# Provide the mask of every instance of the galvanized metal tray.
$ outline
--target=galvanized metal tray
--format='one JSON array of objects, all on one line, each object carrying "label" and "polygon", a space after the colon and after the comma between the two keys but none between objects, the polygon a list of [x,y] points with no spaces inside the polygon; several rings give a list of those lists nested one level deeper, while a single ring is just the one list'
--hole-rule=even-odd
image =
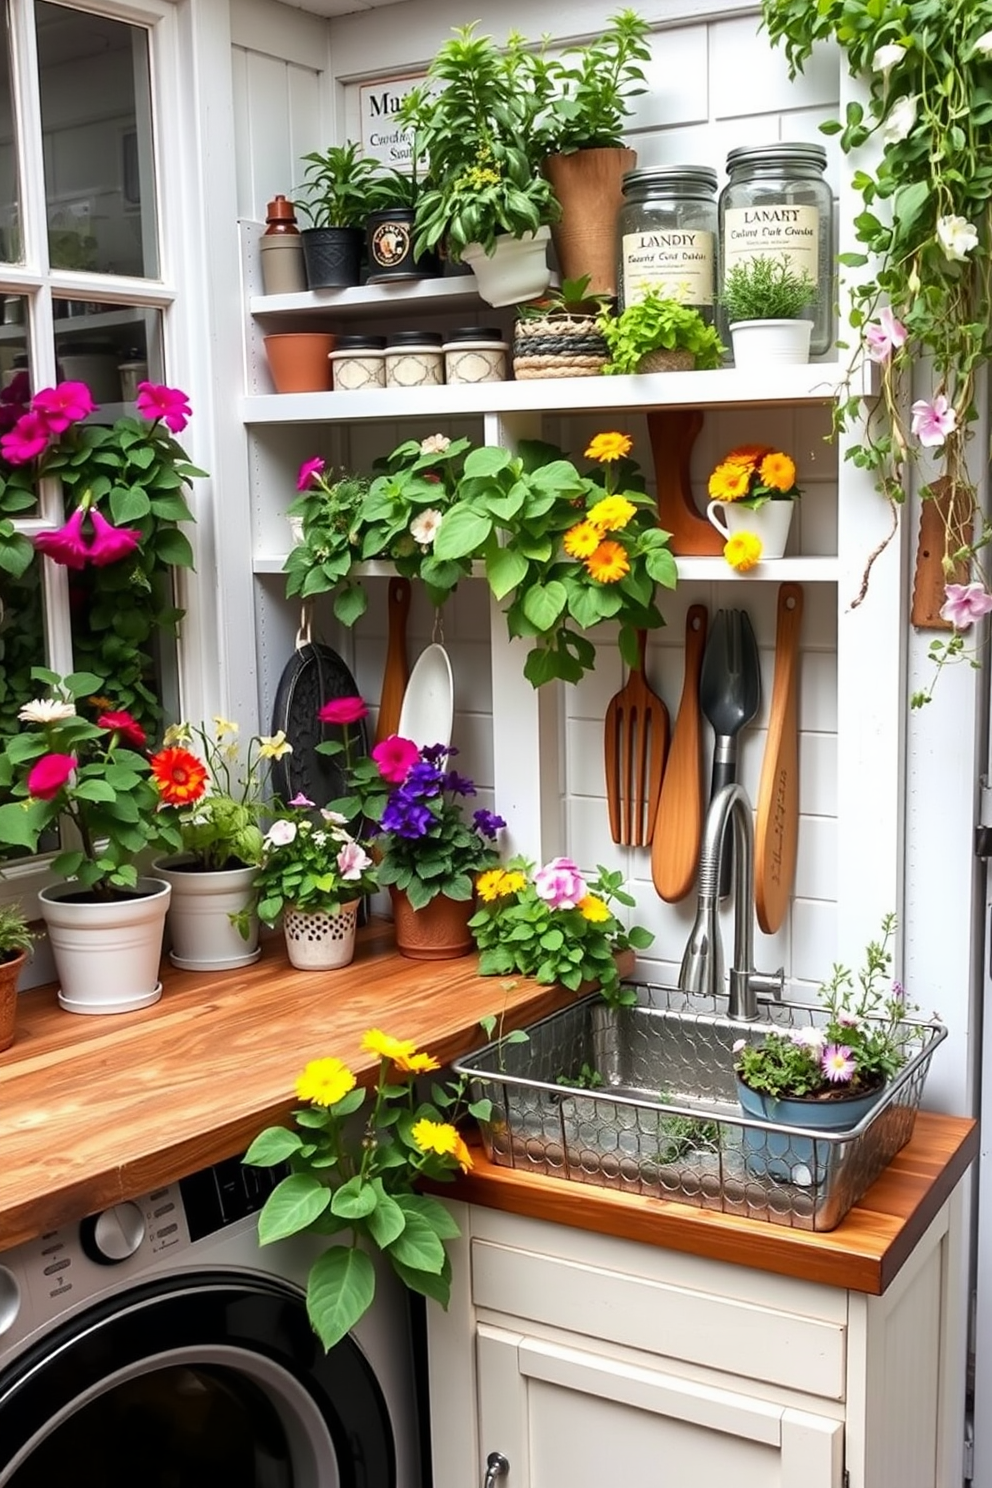
[{"label": "galvanized metal tray", "polygon": [[739,1038],[759,1039],[765,1031],[825,1022],[822,1007],[795,1003],[767,1003],[758,1022],[737,1022],[719,1011],[714,1000],[650,984],[636,984],[639,1005],[614,1009],[595,993],[530,1027],[527,1042],[495,1041],[453,1065],[456,1072],[470,1078],[473,1097],[492,1101],[491,1120],[480,1124],[487,1154],[496,1164],[814,1231],[832,1230],[910,1138],[932,1054],[947,1032],[942,1022],[907,1019],[902,1027],[906,1062],[873,1108],[855,1127],[830,1133],[757,1122],[743,1113],[736,1096],[732,1046]]}]

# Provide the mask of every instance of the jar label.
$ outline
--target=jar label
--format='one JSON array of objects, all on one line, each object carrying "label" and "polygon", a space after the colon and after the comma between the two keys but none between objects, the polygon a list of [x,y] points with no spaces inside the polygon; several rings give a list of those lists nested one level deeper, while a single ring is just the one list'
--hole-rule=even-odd
[{"label": "jar label", "polygon": [[785,257],[794,274],[806,273],[816,282],[818,278],[820,215],[816,206],[784,204],[726,208],[724,216],[723,271],[757,257],[768,256]]},{"label": "jar label", "polygon": [[714,233],[701,229],[662,229],[638,231],[624,234],[621,241],[621,255],[623,279],[623,304],[629,305],[642,299],[649,289],[660,289],[668,295],[692,306],[710,307],[714,300]]}]

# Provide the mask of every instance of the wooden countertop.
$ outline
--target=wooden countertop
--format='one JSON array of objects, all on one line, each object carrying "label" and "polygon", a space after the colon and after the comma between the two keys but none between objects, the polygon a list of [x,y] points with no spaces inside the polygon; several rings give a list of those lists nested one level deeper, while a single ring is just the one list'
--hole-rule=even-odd
[{"label": "wooden countertop", "polygon": [[[280,937],[265,941],[261,961],[240,971],[206,974],[163,969],[164,997],[150,1008],[120,1016],[76,1016],[60,1010],[51,986],[19,995],[15,1043],[0,1055],[0,1250],[244,1150],[263,1126],[285,1120],[294,1105],[294,1079],[309,1059],[334,1053],[364,1079],[372,1078],[378,1062],[359,1048],[362,1035],[370,1026],[415,1041],[445,1063],[485,1041],[478,1019],[501,1015],[507,1028],[519,1027],[567,1004],[572,994],[519,979],[480,978],[475,959],[416,963],[396,954],[388,924],[361,930],[355,959],[348,968],[321,974],[291,968]],[[480,1151],[477,1171],[446,1192],[482,1204],[771,1271],[869,1292],[883,1291],[977,1153],[977,1127],[973,1121],[920,1113],[914,1138],[837,1230],[818,1235],[652,1199],[643,1199],[490,1166]]]}]

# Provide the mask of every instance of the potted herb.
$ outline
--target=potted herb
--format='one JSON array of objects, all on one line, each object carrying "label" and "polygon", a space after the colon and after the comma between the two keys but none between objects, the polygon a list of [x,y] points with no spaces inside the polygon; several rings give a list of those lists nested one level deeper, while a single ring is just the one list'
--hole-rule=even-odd
[{"label": "potted herb", "polygon": [[435,276],[441,271],[437,254],[428,251],[416,256],[413,245],[417,202],[423,185],[415,174],[383,167],[371,178],[366,196],[365,247],[368,267],[367,282],[371,284]]},{"label": "potted herb", "polygon": [[306,164],[304,183],[294,201],[295,208],[304,214],[311,226],[301,230],[308,282],[309,287],[345,287],[359,283],[364,228],[369,190],[377,169],[376,162],[361,156],[359,144],[350,141],[342,146],[329,146],[325,151],[314,151],[302,157]]},{"label": "potted herb", "polygon": [[9,1048],[14,1041],[16,1008],[17,984],[35,937],[29,929],[24,914],[19,904],[0,904],[0,1051]]},{"label": "potted herb", "polygon": [[607,345],[596,323],[597,317],[611,304],[609,295],[593,293],[590,288],[590,276],[586,274],[577,279],[564,279],[560,287],[550,290],[538,300],[518,307],[513,349],[513,367],[515,380],[544,379],[565,376],[593,376],[601,373],[609,357]]},{"label": "potted herb", "polygon": [[735,366],[748,369],[773,364],[807,363],[813,321],[805,314],[815,306],[818,296],[818,286],[807,272],[795,270],[786,255],[776,256],[757,256],[733,265],[726,273],[719,301],[729,326]]},{"label": "potted herb", "polygon": [[599,318],[598,324],[610,350],[610,359],[603,371],[608,374],[716,368],[720,366],[725,350],[715,329],[706,324],[699,310],[649,290],[642,299],[628,306],[617,316],[605,311]]},{"label": "potted herb", "polygon": [[796,465],[790,456],[770,446],[754,444],[737,447],[726,454],[709,476],[707,517],[725,540],[724,555],[733,568],[744,573],[760,560],[781,558],[784,554],[795,505],[802,494],[796,482]]}]

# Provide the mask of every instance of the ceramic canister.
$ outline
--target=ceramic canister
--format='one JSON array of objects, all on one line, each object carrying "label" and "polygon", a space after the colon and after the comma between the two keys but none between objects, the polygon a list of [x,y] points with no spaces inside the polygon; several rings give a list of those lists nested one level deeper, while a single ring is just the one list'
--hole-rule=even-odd
[{"label": "ceramic canister", "polygon": [[445,360],[442,348],[443,340],[441,333],[415,330],[393,332],[387,339],[385,356],[386,386],[396,388],[415,388],[444,385],[445,377]]},{"label": "ceramic canister", "polygon": [[503,339],[498,328],[472,326],[450,331],[443,345],[445,364],[445,380],[447,384],[481,384],[506,380],[508,345]]},{"label": "ceramic canister", "polygon": [[386,387],[385,352],[385,337],[380,335],[358,334],[348,334],[337,337],[336,347],[329,357],[334,391],[363,391]]}]

